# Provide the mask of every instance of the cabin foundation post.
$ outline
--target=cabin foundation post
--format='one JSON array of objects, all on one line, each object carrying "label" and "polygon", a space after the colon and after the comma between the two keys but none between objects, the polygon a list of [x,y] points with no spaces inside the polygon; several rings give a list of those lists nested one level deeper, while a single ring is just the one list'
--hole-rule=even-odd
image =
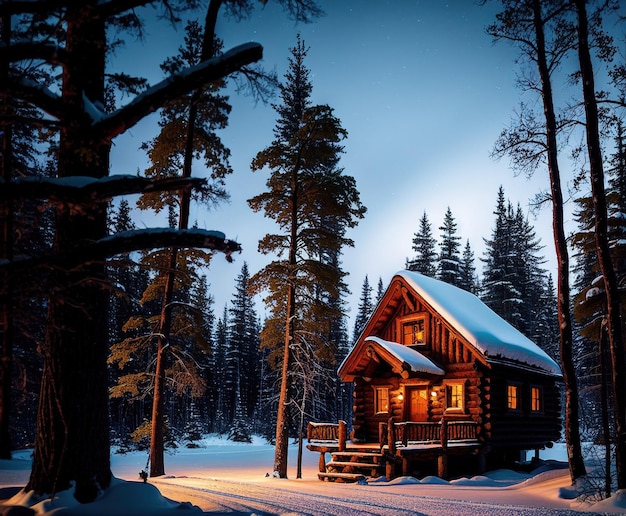
[{"label": "cabin foundation post", "polygon": [[394,418],[390,417],[387,424],[387,447],[386,474],[387,480],[391,480],[395,478],[396,456],[396,436]]},{"label": "cabin foundation post", "polygon": [[321,451],[323,452],[320,452],[319,462],[318,464],[319,472],[325,472],[326,470],[325,452]]},{"label": "cabin foundation post", "polygon": [[448,473],[448,459],[447,454],[444,450],[440,456],[439,454],[438,461],[438,476],[443,479],[447,479]]},{"label": "cabin foundation post", "polygon": [[344,420],[339,420],[338,425],[338,444],[339,452],[345,451],[347,436],[347,424]]}]

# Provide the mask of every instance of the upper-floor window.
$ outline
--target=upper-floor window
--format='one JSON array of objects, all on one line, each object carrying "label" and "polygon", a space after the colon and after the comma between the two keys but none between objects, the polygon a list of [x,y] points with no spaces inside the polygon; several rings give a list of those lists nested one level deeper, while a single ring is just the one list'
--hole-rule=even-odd
[{"label": "upper-floor window", "polygon": [[402,326],[402,343],[405,345],[425,344],[425,320],[422,318],[404,322]]},{"label": "upper-floor window", "polygon": [[541,387],[533,386],[531,389],[531,411],[536,412],[543,410],[542,395],[542,391]]},{"label": "upper-floor window", "polygon": [[520,386],[515,384],[509,384],[507,388],[507,406],[509,410],[520,410],[521,408],[520,392],[521,392]]},{"label": "upper-floor window", "polygon": [[389,411],[389,388],[385,387],[375,387],[375,400],[374,398],[375,405],[375,414],[388,413]]}]

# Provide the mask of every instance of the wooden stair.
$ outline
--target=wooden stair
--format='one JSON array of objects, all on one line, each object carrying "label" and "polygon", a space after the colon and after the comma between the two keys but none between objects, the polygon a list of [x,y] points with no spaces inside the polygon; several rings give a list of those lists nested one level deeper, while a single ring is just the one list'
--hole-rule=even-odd
[{"label": "wooden stair", "polygon": [[319,472],[318,477],[322,480],[326,481],[347,482],[361,482],[365,481],[366,477],[377,477],[384,473],[383,455],[380,453],[352,451],[344,451],[342,452],[332,452],[330,461],[326,463],[325,472]]}]

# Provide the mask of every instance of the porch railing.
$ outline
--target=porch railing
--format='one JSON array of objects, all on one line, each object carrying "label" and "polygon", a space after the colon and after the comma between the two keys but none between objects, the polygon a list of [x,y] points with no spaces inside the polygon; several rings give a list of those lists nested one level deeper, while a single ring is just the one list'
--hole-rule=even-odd
[{"label": "porch railing", "polygon": [[449,442],[462,441],[478,441],[478,424],[473,421],[449,421],[445,419],[439,422],[395,422],[391,417],[388,422],[381,422],[379,426],[379,441],[381,448],[388,446],[390,452],[395,453],[396,447],[401,446],[405,447],[411,444],[440,444],[445,450]]},{"label": "porch railing", "polygon": [[341,419],[337,424],[331,423],[321,423],[309,422],[307,426],[307,441],[316,445],[325,444],[336,443],[340,451],[345,451],[345,446],[347,438],[347,423]]}]

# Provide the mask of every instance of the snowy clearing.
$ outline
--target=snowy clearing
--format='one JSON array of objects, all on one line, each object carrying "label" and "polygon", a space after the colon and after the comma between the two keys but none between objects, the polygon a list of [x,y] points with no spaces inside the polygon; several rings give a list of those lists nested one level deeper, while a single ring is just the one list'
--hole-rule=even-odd
[{"label": "snowy clearing", "polygon": [[606,514],[626,513],[626,493],[620,493],[607,500],[592,505],[575,500],[576,493],[571,489],[563,444],[542,452],[541,457],[550,464],[527,474],[506,470],[493,471],[483,476],[446,481],[433,476],[420,480],[411,477],[402,477],[390,482],[372,480],[366,485],[321,482],[317,478],[318,454],[305,450],[303,457],[303,479],[296,479],[297,446],[290,446],[289,480],[271,478],[274,448],[257,437],[252,444],[234,443],[225,439],[212,438],[203,440],[201,449],[180,448],[174,453],[166,455],[166,475],[143,483],[139,480],[139,472],[146,467],[147,452],[135,452],[124,455],[112,454],[112,468],[115,478],[112,488],[93,504],[78,505],[70,492],[59,493],[54,500],[38,500],[21,489],[27,483],[30,470],[30,451],[15,452],[13,461],[0,461],[0,498],[5,499],[4,505],[18,505],[32,508],[32,515],[150,515],[161,516],[193,514],[354,515],[475,515],[496,514],[503,516]]}]

